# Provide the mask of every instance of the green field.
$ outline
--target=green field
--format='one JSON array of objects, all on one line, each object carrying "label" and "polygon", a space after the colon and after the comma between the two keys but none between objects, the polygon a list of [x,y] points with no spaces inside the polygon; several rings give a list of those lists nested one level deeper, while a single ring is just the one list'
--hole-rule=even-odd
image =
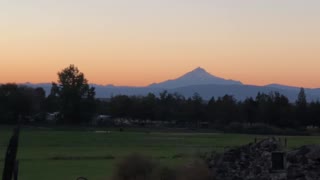
[{"label": "green field", "polygon": [[[151,156],[156,159],[170,165],[186,162],[191,159],[193,155],[199,152],[213,151],[223,151],[225,147],[230,147],[245,144],[253,141],[254,135],[227,134],[211,133],[183,133],[161,132],[127,132],[110,131],[112,133],[97,133],[87,130],[74,130],[68,131],[48,130],[22,129],[20,140],[18,158],[20,161],[20,170],[19,179],[26,180],[40,179],[53,180],[73,180],[80,176],[84,176],[91,180],[99,180],[108,179],[111,175],[115,164],[124,156],[130,153],[135,152]],[[302,137],[288,137],[288,144],[289,148],[297,147],[306,144],[311,144],[320,143],[320,137],[314,136]],[[0,167],[1,173],[3,168],[3,161],[6,147],[12,132],[10,128],[0,128]]]}]

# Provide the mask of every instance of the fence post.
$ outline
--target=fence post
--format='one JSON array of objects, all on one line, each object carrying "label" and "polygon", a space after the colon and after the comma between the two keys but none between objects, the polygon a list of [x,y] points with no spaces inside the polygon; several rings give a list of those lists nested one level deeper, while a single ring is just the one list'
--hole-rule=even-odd
[{"label": "fence post", "polygon": [[3,175],[2,180],[12,180],[12,179],[14,175],[14,180],[17,180],[18,176],[18,164],[16,160],[17,153],[18,147],[19,137],[20,127],[18,126],[19,127],[15,128],[12,136],[9,142],[5,158],[5,162],[3,171]]}]

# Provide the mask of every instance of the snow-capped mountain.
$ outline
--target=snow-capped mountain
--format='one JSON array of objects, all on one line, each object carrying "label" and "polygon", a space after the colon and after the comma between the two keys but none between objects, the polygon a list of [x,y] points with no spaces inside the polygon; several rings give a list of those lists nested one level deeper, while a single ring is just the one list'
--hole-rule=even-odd
[{"label": "snow-capped mountain", "polygon": [[200,67],[197,68],[191,71],[176,79],[164,81],[165,82],[155,83],[148,86],[154,88],[170,89],[184,87],[194,85],[203,85],[207,84],[224,85],[241,85],[243,84],[239,81],[229,80],[215,76],[209,73],[204,69]]}]

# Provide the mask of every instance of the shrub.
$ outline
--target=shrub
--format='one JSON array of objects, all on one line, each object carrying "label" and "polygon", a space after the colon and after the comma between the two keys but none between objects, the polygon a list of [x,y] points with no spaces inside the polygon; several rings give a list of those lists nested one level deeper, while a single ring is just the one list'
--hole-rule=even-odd
[{"label": "shrub", "polygon": [[152,173],[156,166],[156,164],[151,160],[153,159],[137,154],[132,154],[130,155],[129,155],[119,162],[115,169],[114,180],[151,180],[152,178]]},{"label": "shrub", "polygon": [[205,162],[205,161],[198,159],[192,162],[177,168],[173,168],[165,166],[161,166],[153,161],[152,159],[138,154],[131,154],[120,161],[116,167],[115,172],[113,179],[116,180],[211,180],[213,179],[209,169]]},{"label": "shrub", "polygon": [[179,170],[177,180],[212,180],[213,178],[211,174],[210,170],[203,160],[196,160],[195,161],[184,166]]}]

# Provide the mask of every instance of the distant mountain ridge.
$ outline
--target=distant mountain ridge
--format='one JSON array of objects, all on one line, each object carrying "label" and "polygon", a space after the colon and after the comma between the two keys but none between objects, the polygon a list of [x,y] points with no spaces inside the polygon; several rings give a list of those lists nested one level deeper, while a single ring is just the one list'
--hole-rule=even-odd
[{"label": "distant mountain ridge", "polygon": [[[165,90],[171,93],[177,92],[186,97],[191,97],[194,93],[198,93],[203,99],[208,100],[212,97],[220,97],[227,94],[232,95],[238,100],[243,100],[248,97],[256,97],[257,93],[259,92],[263,93],[278,92],[288,97],[291,102],[295,101],[300,90],[300,87],[295,87],[277,84],[271,84],[264,86],[244,85],[240,81],[232,80],[228,80],[210,74],[204,69],[199,67],[175,79],[152,84],[148,86],[144,87],[117,86],[111,85],[103,85],[91,84],[96,90],[96,98],[108,98],[119,94],[126,95],[146,95],[149,93],[153,93],[157,95],[161,92]],[[320,100],[320,88],[305,88],[308,101],[315,100]],[[47,95],[50,93],[51,83],[42,83],[38,84],[26,83],[22,85],[34,87],[43,87]]]}]

